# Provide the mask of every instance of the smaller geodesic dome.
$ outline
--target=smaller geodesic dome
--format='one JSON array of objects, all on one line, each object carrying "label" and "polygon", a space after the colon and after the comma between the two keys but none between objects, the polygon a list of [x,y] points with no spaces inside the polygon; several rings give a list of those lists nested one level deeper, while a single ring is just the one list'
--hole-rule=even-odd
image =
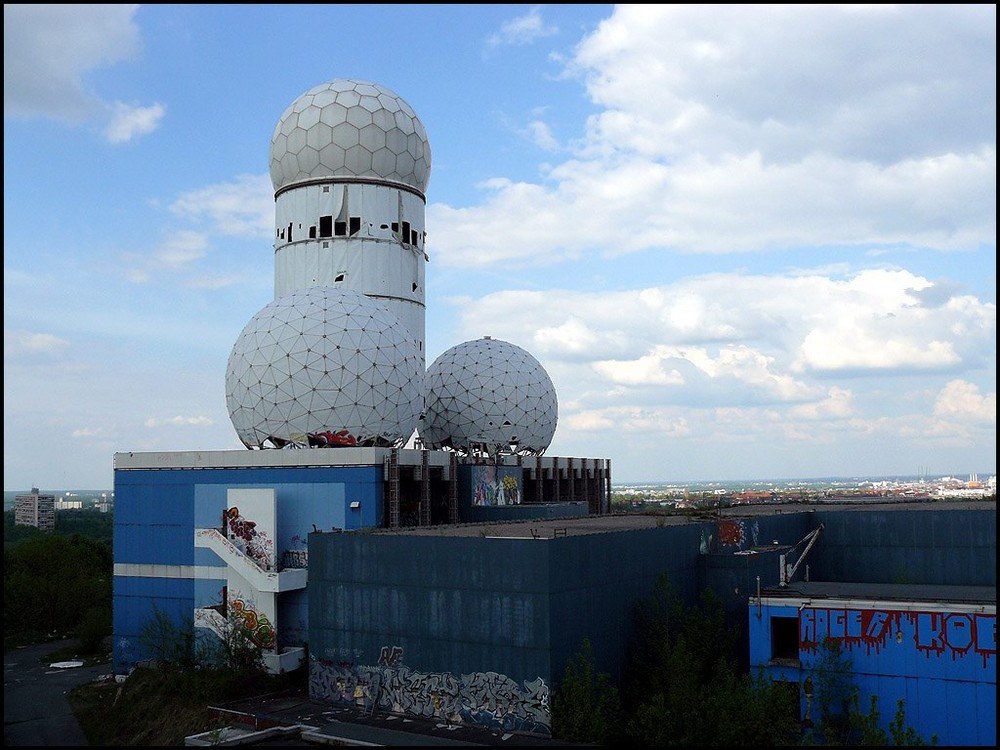
[{"label": "smaller geodesic dome", "polygon": [[380,302],[353,290],[313,286],[278,298],[258,312],[244,328],[229,355],[226,377],[226,396],[230,417],[241,441],[249,448],[279,447],[402,446],[416,428],[423,396],[423,361],[420,351],[404,326]]},{"label": "smaller geodesic dome", "polygon": [[505,341],[485,337],[456,345],[439,356],[427,371],[424,410],[419,420],[418,433],[423,444],[430,449],[452,449],[465,454],[484,453],[490,455],[542,455],[554,436],[558,414],[557,398],[552,381],[540,363],[527,350]]},{"label": "smaller geodesic dome", "polygon": [[380,180],[406,185],[425,194],[430,176],[431,152],[424,126],[408,103],[387,87],[369,81],[352,79],[338,79],[310,88],[287,107],[273,131],[270,153],[270,172],[275,192],[292,185],[327,178]]}]

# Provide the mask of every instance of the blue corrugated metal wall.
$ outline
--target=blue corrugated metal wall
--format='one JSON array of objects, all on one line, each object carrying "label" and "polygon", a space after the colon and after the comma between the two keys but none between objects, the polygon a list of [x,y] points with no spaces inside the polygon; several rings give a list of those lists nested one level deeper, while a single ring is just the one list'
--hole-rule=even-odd
[{"label": "blue corrugated metal wall", "polygon": [[[887,730],[897,711],[896,700],[904,700],[905,727],[912,727],[924,742],[948,746],[996,746],[996,642],[995,615],[984,618],[973,644],[968,627],[955,628],[958,644],[948,644],[945,621],[956,618],[965,624],[967,615],[943,613],[895,613],[889,603],[880,613],[887,629],[883,638],[855,638],[857,646],[843,648],[843,657],[851,668],[851,682],[859,690],[859,710],[868,714],[872,694],[879,697],[880,726]],[[800,649],[798,665],[772,661],[772,617],[798,621],[803,616],[836,617],[844,630],[848,611],[826,612],[819,602],[800,611],[797,604],[749,606],[750,665],[772,679],[801,684],[811,675],[815,676],[814,692],[819,691],[824,657],[822,649]],[[819,719],[818,708],[801,694],[801,715],[808,713],[815,724]]]},{"label": "blue corrugated metal wall", "polygon": [[[858,510],[817,511],[808,515],[815,519],[809,526],[825,525],[807,560],[813,580],[871,583],[996,586],[996,510],[954,510],[943,508],[886,511]],[[926,742],[935,734],[943,745],[996,745],[996,664],[995,621],[988,640],[993,653],[987,657],[935,660],[910,650],[897,658],[890,649],[854,649],[850,654],[861,694],[861,709],[867,712],[869,695],[881,696],[880,710],[883,728],[896,714],[895,698],[903,698],[907,725],[913,726]],[[749,662],[752,668],[762,667],[773,678],[800,682],[814,665],[815,657],[803,652],[801,669],[771,665],[771,617],[799,618],[797,607],[764,607],[760,618],[751,603],[749,622]],[[778,518],[761,519],[761,527],[770,532]],[[903,642],[911,642],[912,636],[907,632]]]}]

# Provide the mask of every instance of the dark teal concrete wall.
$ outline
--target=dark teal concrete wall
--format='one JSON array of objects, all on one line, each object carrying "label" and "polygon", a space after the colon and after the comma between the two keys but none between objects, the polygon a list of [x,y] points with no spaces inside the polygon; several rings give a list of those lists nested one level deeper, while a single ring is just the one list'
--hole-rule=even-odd
[{"label": "dark teal concrete wall", "polygon": [[549,734],[550,606],[550,540],[473,537],[446,539],[414,536],[310,533],[309,606],[310,628],[309,657],[310,697],[335,703],[352,703],[383,711],[480,725],[499,730]]},{"label": "dark teal concrete wall", "polygon": [[667,573],[671,587],[687,601],[696,599],[698,590],[698,554],[700,539],[699,526],[688,526],[641,529],[612,533],[577,536],[550,540],[551,552],[550,570],[552,604],[550,677],[553,684],[562,679],[567,665],[579,655],[585,638],[590,641],[596,670],[608,674],[616,684],[627,667],[629,639],[633,628],[636,604],[651,597],[659,577]]},{"label": "dark teal concrete wall", "polygon": [[938,510],[885,511],[820,511],[815,515],[826,526],[809,557],[813,570],[822,573],[813,580],[888,583],[920,583],[940,585],[996,585],[996,510],[950,510],[944,507]]},{"label": "dark teal concrete wall", "polygon": [[488,507],[471,506],[460,511],[461,522],[476,523],[499,523],[517,521],[544,520],[585,517],[589,514],[587,503],[579,501],[541,504],[534,503],[510,506]]},{"label": "dark teal concrete wall", "polygon": [[454,537],[442,545],[441,538],[367,534],[319,534],[310,534],[309,604],[310,620],[310,654],[320,659],[376,665],[385,649],[396,649],[397,660],[415,669],[457,673],[494,669],[499,662],[517,679],[533,679],[548,672],[549,575],[545,541]]},{"label": "dark teal concrete wall", "polygon": [[617,533],[549,538],[432,537],[383,534],[310,534],[309,543],[310,696],[336,703],[360,703],[375,710],[476,723],[495,730],[550,733],[549,692],[589,639],[596,668],[618,682],[625,667],[636,604],[651,594],[658,579],[669,570],[672,585],[687,601],[698,598],[699,525],[676,528],[653,528]]}]

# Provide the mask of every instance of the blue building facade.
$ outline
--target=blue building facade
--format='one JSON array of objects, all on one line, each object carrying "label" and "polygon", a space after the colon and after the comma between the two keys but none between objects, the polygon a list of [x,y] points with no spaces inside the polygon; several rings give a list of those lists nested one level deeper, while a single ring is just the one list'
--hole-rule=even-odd
[{"label": "blue building facade", "polygon": [[749,618],[751,668],[777,681],[795,684],[800,694],[801,719],[805,728],[819,724],[821,706],[844,697],[833,695],[832,685],[843,679],[858,693],[858,710],[867,713],[875,696],[883,730],[896,715],[898,701],[903,701],[905,726],[912,727],[924,741],[949,746],[996,746],[996,587],[812,582],[801,582],[766,592],[751,602]]},{"label": "blue building facade", "polygon": [[340,448],[336,449],[152,453],[124,453],[115,455],[115,497],[113,611],[113,663],[117,674],[170,648],[163,639],[182,636],[192,627],[197,637],[223,639],[235,618],[264,649],[266,666],[276,673],[300,667],[309,638],[308,596],[309,536],[315,532],[444,525],[470,519],[485,523],[528,517],[572,517],[609,511],[610,474],[606,461],[590,459],[532,458],[526,467],[514,456],[509,466],[458,465],[454,453],[383,448]]},{"label": "blue building facade", "polygon": [[[308,565],[308,535],[317,528],[354,530],[374,526],[382,515],[383,485],[382,466],[338,466],[334,467],[196,468],[185,468],[115,471],[116,498],[114,540],[113,625],[114,638],[113,659],[115,671],[122,674],[137,662],[151,657],[160,646],[149,643],[164,620],[175,624],[179,633],[202,612],[212,608],[225,609],[228,584],[227,554],[198,543],[198,530],[221,530],[224,513],[235,507],[230,501],[232,490],[268,489],[278,498],[275,521],[267,531],[276,562],[268,578],[294,578],[299,583],[264,585],[261,590],[274,589],[276,611],[269,613],[271,623],[280,623],[274,648],[277,654],[299,647],[308,640],[308,617],[304,575]],[[247,519],[244,526],[262,527],[257,520]]]}]

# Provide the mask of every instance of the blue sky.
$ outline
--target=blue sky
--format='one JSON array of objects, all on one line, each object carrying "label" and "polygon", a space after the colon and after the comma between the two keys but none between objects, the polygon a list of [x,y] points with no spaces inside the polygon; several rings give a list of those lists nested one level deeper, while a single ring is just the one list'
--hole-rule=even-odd
[{"label": "blue sky", "polygon": [[362,78],[391,88],[412,106],[426,128],[433,155],[427,199],[427,360],[486,334],[524,347],[543,365],[556,387],[560,419],[547,455],[609,458],[614,482],[996,473],[996,9],[994,5],[818,6],[574,5],[4,5],[4,489],[112,488],[114,452],[243,449],[227,413],[224,382],[227,358],[244,325],[274,297],[273,192],[269,175],[270,135],[286,107],[308,89],[336,78]]}]

